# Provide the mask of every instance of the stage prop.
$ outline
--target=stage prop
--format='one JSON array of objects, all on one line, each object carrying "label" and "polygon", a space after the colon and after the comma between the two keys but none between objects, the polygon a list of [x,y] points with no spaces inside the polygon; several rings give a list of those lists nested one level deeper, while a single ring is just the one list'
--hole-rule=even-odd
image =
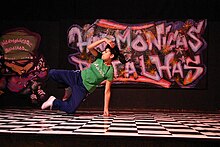
[{"label": "stage prop", "polygon": [[25,28],[13,28],[15,29],[8,30],[4,33],[2,35],[0,39],[1,51],[1,62],[0,64],[1,68],[0,83],[0,88],[1,94],[6,92],[11,92],[17,94],[21,94],[28,95],[33,103],[37,103],[43,100],[45,95],[43,88],[45,79],[48,71],[46,67],[46,63],[44,57],[38,53],[38,49],[41,38],[38,33],[32,32]]}]

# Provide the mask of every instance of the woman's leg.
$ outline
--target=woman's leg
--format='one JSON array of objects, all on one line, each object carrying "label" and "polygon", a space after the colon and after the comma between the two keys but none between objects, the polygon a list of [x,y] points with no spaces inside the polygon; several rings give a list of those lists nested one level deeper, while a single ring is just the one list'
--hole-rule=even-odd
[{"label": "woman's leg", "polygon": [[72,89],[73,93],[68,100],[64,101],[60,100],[61,99],[56,99],[54,100],[52,105],[52,109],[58,109],[62,111],[64,111],[68,113],[74,113],[80,104],[86,96],[87,93],[86,90],[81,89],[81,87],[77,86],[73,86]]},{"label": "woman's leg", "polygon": [[[53,69],[49,71],[49,77],[58,82],[63,83],[67,85],[71,88],[73,94],[71,96],[68,100],[64,101],[60,100],[61,99],[56,99],[51,102],[49,99],[49,101],[44,103],[42,106],[47,106],[52,105],[52,109],[58,109],[62,111],[64,111],[68,113],[74,113],[76,109],[80,104],[85,97],[87,93],[87,91],[82,82],[81,73],[80,71],[66,70],[57,70]],[[46,107],[41,107],[44,108]]]},{"label": "woman's leg", "polygon": [[49,78],[59,83],[61,83],[65,84],[69,86],[77,84],[78,73],[79,75],[80,73],[80,71],[79,70],[73,71],[75,70],[69,70],[51,69],[49,72]]}]

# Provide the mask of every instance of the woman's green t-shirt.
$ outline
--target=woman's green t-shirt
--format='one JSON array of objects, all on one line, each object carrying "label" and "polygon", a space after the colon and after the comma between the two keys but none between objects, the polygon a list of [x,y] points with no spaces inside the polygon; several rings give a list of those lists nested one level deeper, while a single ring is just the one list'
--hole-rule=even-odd
[{"label": "woman's green t-shirt", "polygon": [[95,90],[97,85],[98,85],[103,81],[105,80],[112,81],[114,76],[114,70],[112,65],[110,66],[106,66],[108,65],[104,64],[104,60],[101,59],[100,56],[90,65],[90,67],[84,70],[82,70],[81,74],[83,81],[83,83],[86,88],[90,93],[94,91]]}]

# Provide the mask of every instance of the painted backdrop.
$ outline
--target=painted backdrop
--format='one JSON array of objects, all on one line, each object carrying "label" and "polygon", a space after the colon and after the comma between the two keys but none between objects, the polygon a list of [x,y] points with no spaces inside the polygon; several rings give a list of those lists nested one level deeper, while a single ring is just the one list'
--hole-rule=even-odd
[{"label": "painted backdrop", "polygon": [[44,100],[46,94],[43,89],[44,83],[47,76],[48,69],[47,69],[45,60],[43,56],[38,53],[38,49],[41,38],[39,34],[31,31],[25,28],[12,28],[14,29],[7,30],[1,35],[0,42],[1,48],[0,53],[0,66],[1,70],[0,79],[0,95],[6,92],[9,92],[17,94],[21,94],[26,95],[30,97],[32,103],[38,103]]},{"label": "painted backdrop", "polygon": [[[140,24],[126,24],[104,19],[97,19],[94,23],[81,26],[74,24],[68,30],[68,48],[77,52],[68,56],[69,63],[76,65],[81,70],[88,68],[94,59],[86,47],[89,44],[101,38],[106,37],[112,39],[116,43],[120,50],[125,56],[128,62],[124,65],[117,61],[113,61],[114,73],[115,78],[113,84],[146,84],[152,87],[171,88],[198,88],[200,79],[204,77],[207,71],[206,62],[207,62],[204,58],[207,53],[207,46],[205,33],[207,24],[207,19],[195,21],[191,19],[184,21],[166,21],[148,22]],[[101,44],[96,49],[100,51],[104,50],[106,44]]]}]

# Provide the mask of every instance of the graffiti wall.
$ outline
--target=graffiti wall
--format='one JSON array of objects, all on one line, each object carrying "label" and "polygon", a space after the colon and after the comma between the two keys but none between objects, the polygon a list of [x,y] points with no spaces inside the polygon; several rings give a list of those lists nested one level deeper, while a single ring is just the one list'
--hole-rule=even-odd
[{"label": "graffiti wall", "polygon": [[[77,24],[73,24],[68,31],[68,45],[69,49],[77,51],[67,57],[70,63],[75,65],[81,70],[89,67],[94,58],[89,52],[86,46],[99,39],[105,37],[112,39],[116,44],[125,56],[128,62],[126,64],[122,64],[118,61],[113,61],[114,73],[114,80],[113,84],[144,84],[152,86],[150,87],[173,88],[196,88],[200,86],[198,84],[202,77],[206,76],[207,69],[204,56],[207,52],[207,46],[205,33],[207,24],[207,19],[195,21],[191,19],[184,21],[165,21],[149,22],[138,24],[127,24],[105,19],[98,19],[93,23],[80,26]],[[106,44],[101,44],[96,49],[100,52],[104,50]]]},{"label": "graffiti wall", "polygon": [[43,56],[38,54],[38,49],[41,38],[38,33],[32,32],[25,28],[14,28],[3,33],[0,39],[1,50],[0,51],[0,64],[1,70],[0,81],[0,88],[1,94],[6,92],[11,92],[17,94],[21,94],[28,95],[33,103],[37,103],[44,99],[45,93],[42,88],[48,71],[47,72],[46,64],[45,60]]}]

